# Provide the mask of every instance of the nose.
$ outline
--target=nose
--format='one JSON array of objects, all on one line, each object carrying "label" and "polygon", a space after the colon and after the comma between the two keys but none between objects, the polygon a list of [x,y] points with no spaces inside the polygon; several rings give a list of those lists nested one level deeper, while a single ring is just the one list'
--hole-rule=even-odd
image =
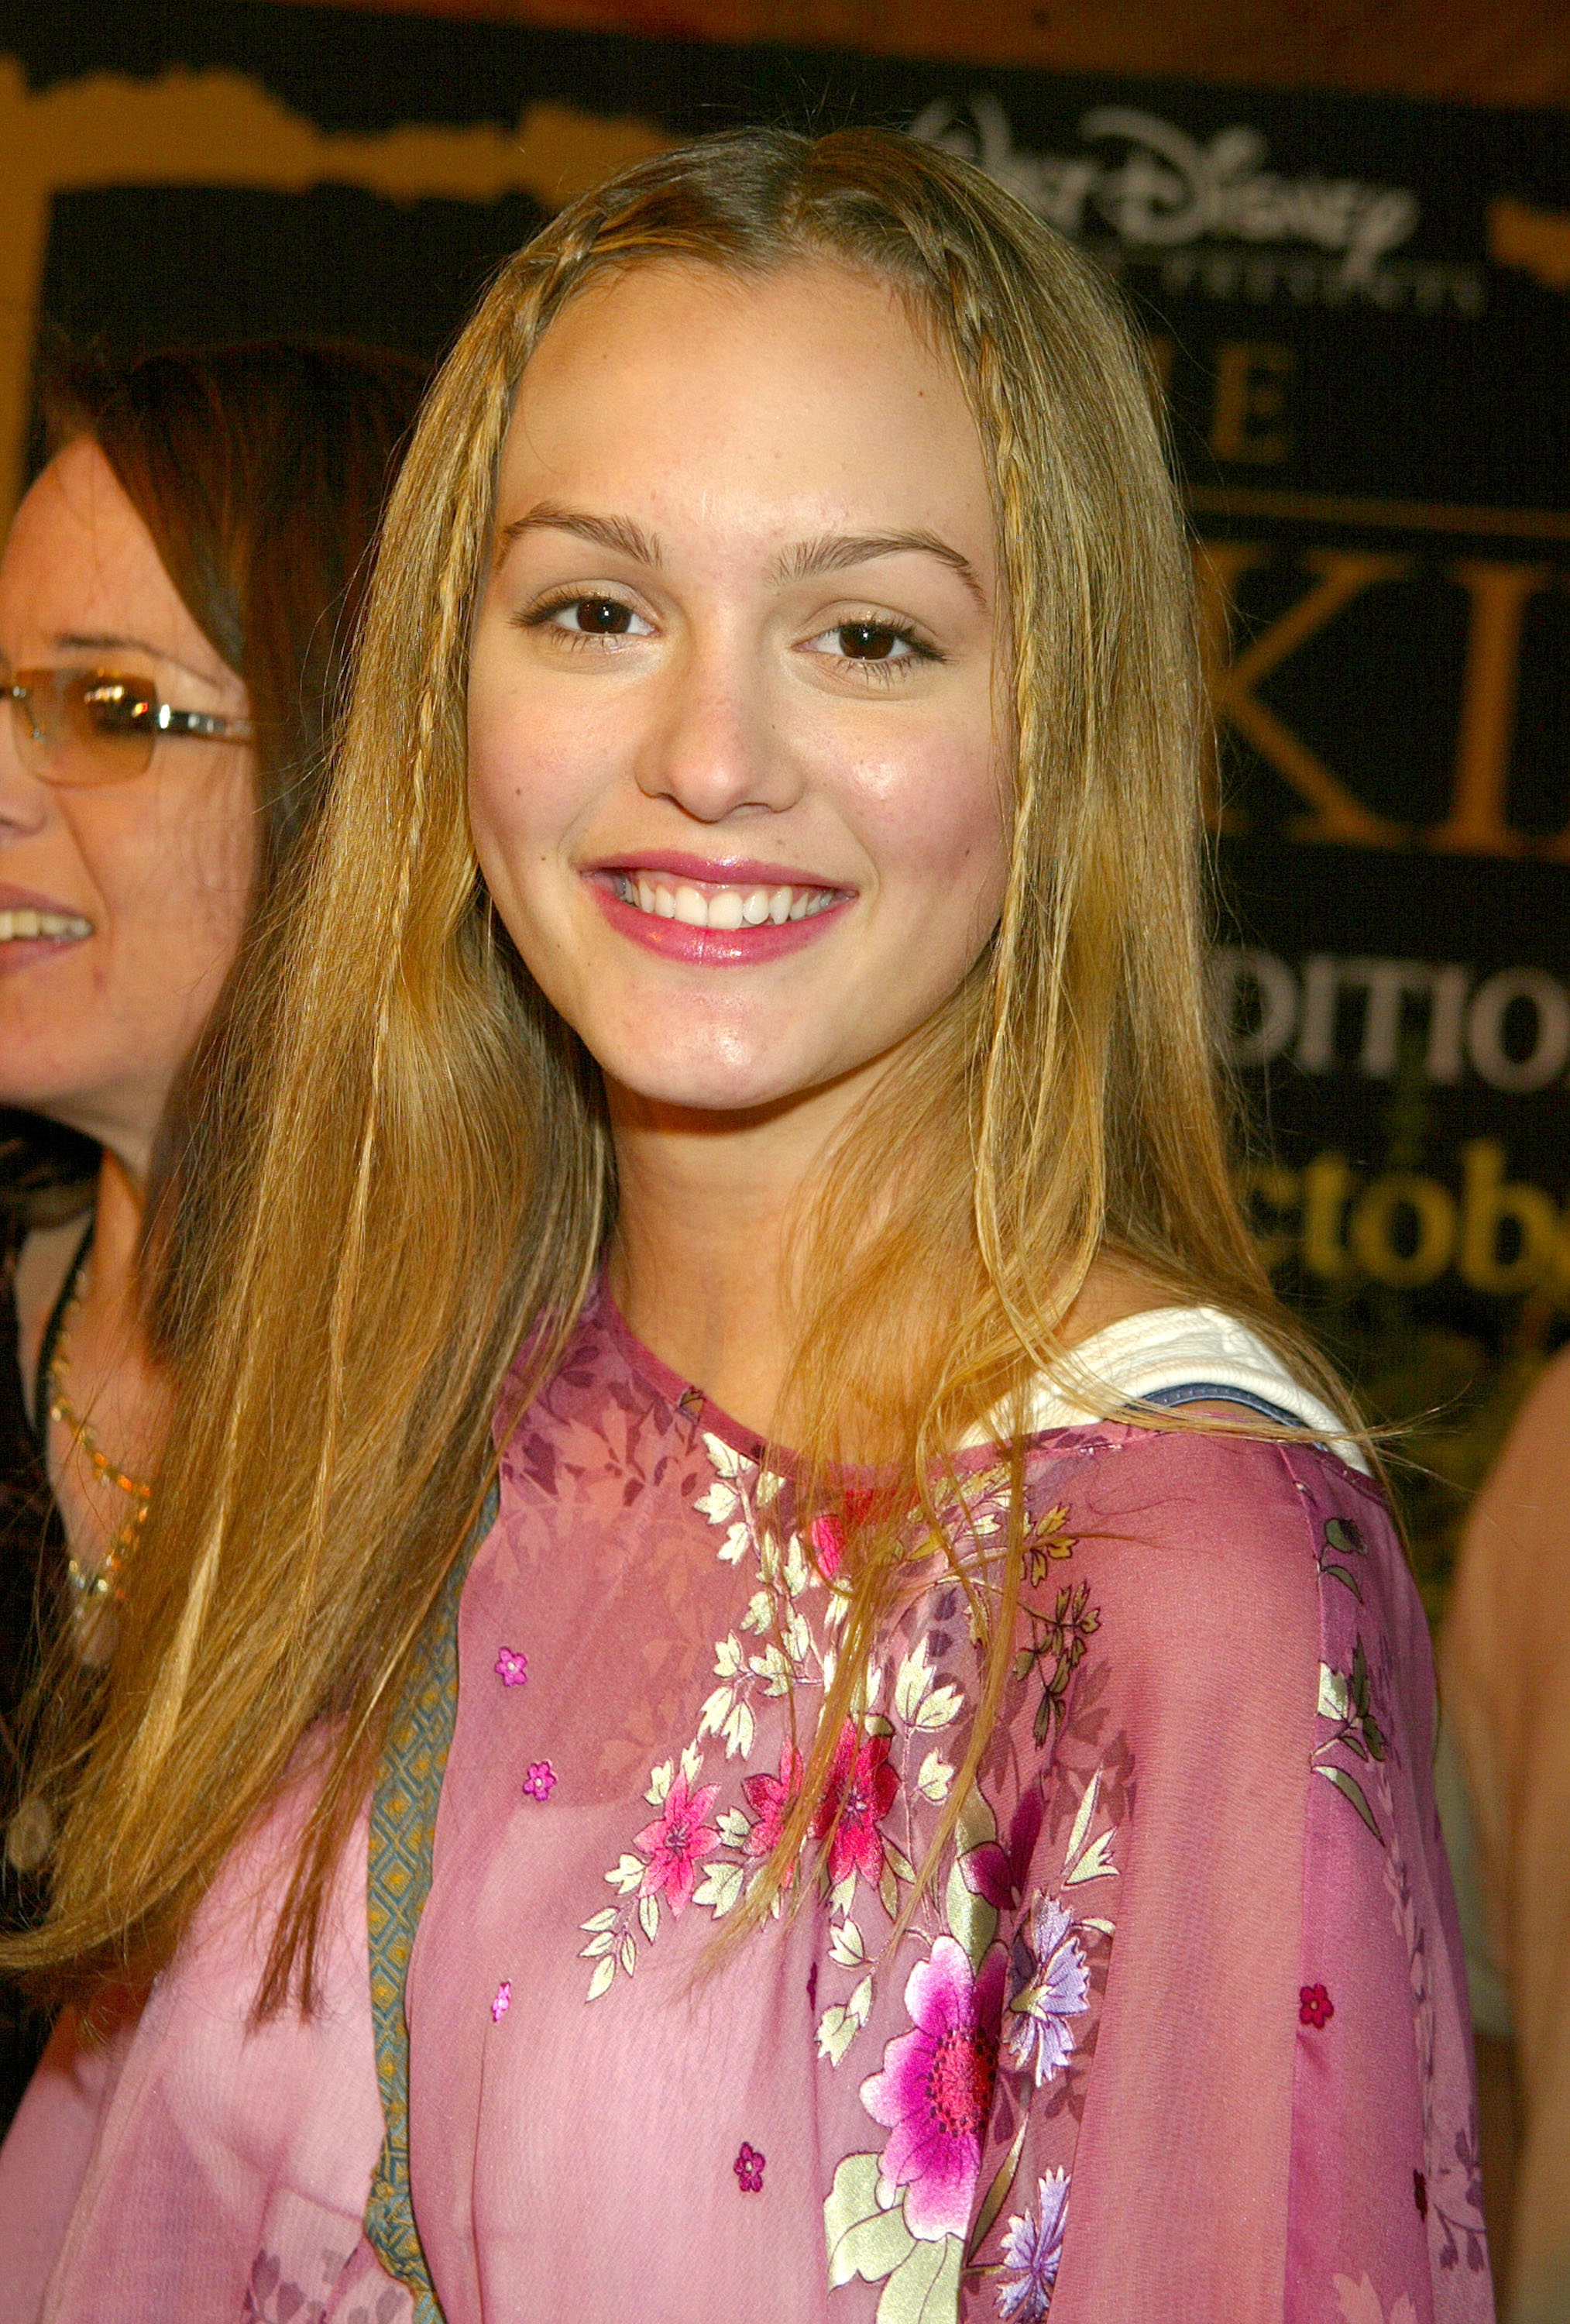
[{"label": "nose", "polygon": [[779,813],[800,798],[803,779],[773,710],[762,658],[741,638],[693,641],[668,669],[637,756],[638,786],[649,798],[666,798],[698,822],[713,825],[736,815]]},{"label": "nose", "polygon": [[51,810],[49,788],[30,770],[21,753],[14,707],[8,700],[0,697],[0,845],[35,835],[48,822]]}]

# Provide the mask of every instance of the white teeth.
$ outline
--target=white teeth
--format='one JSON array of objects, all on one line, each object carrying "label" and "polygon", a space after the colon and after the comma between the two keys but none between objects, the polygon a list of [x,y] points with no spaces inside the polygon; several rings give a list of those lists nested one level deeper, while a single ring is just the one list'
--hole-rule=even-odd
[{"label": "white teeth", "polygon": [[618,899],[642,912],[696,927],[705,927],[726,932],[795,921],[821,913],[840,900],[840,890],[817,886],[798,890],[785,884],[772,890],[761,886],[745,890],[723,887],[708,893],[686,882],[666,887],[656,873],[618,872],[612,876]]},{"label": "white teeth", "polygon": [[32,908],[14,908],[8,910],[0,910],[0,943],[42,938],[60,940],[79,940],[92,934],[92,923],[79,915],[40,911]]}]

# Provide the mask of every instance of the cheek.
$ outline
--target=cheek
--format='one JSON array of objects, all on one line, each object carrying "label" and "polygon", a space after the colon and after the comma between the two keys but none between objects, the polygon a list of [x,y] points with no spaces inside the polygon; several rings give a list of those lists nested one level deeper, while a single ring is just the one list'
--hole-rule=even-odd
[{"label": "cheek", "polygon": [[932,914],[983,941],[1000,910],[1009,857],[1008,774],[987,740],[969,728],[927,745],[915,761],[905,761],[864,794],[867,836],[889,893],[903,896],[908,911],[930,919]]},{"label": "cheek", "polygon": [[157,788],[140,800],[126,796],[121,815],[84,825],[78,835],[80,849],[105,906],[111,954],[128,973],[167,978],[170,988],[220,982],[234,954],[248,913],[256,874],[259,835],[253,780],[248,765],[212,770],[206,780]]},{"label": "cheek", "polygon": [[490,697],[476,688],[471,698],[468,729],[468,802],[472,835],[482,872],[499,902],[530,887],[533,877],[568,847],[602,788],[594,770],[603,754],[580,713],[552,718],[549,704]]}]

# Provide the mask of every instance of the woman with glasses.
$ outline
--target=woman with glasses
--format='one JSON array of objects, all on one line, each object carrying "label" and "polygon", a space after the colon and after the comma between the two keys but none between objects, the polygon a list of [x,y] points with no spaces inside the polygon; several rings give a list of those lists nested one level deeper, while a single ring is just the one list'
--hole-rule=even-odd
[{"label": "woman with glasses", "polygon": [[1090,265],[978,169],[888,134],[728,136],[649,161],[574,203],[499,274],[428,399],[388,515],[341,753],[289,942],[247,1002],[261,1041],[201,1244],[207,1308],[197,1319],[102,1718],[74,1769],[48,1929],[10,1946],[108,2015],[117,1978],[150,1991],[139,2022],[96,2051],[68,2017],[0,2158],[0,2226],[20,2255],[4,2324],[306,2317],[390,2324],[1486,2324],[1464,1990],[1428,1774],[1433,1679],[1422,1611],[1351,1418],[1272,1295],[1235,1204],[1213,1074],[1198,891],[1203,745],[1187,549],[1137,346]]},{"label": "woman with glasses", "polygon": [[[0,1556],[4,1561],[0,1687],[11,1895],[47,1853],[54,1812],[43,1796],[17,1797],[17,1730],[36,1631],[55,1626],[65,1600],[76,1669],[99,1666],[113,1646],[117,1595],[141,1541],[174,1390],[170,1333],[190,1287],[183,1251],[216,1157],[201,1123],[201,1086],[224,1050],[234,965],[262,925],[317,802],[343,652],[354,622],[381,507],[421,384],[417,367],[391,355],[279,343],[144,359],[119,371],[85,370],[56,382],[47,398],[52,455],[18,511],[0,566],[0,1056],[5,1253],[0,1285]],[[0,2107],[8,2115],[26,2075],[29,2044],[17,2031],[0,2061]],[[92,1176],[60,1185],[60,1130],[75,1134]]]}]

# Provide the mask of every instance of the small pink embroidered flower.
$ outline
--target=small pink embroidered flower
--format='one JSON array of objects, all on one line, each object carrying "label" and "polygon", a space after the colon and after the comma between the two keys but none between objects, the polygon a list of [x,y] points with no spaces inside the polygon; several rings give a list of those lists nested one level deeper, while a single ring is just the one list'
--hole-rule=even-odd
[{"label": "small pink embroidered flower", "polygon": [[540,1802],[547,1801],[550,1794],[558,1779],[548,1759],[530,1764],[522,1787],[524,1794]]},{"label": "small pink embroidered flower", "polygon": [[1322,1984],[1303,1987],[1300,1991],[1299,2023],[1321,2031],[1335,2013],[1334,2006],[1327,1989]]},{"label": "small pink embroidered flower", "polygon": [[718,1830],[705,1821],[718,1794],[718,1784],[705,1785],[692,1794],[684,1770],[675,1777],[658,1817],[635,1835],[634,1844],[648,1857],[638,1894],[650,1896],[663,1890],[673,1915],[679,1915],[692,1897],[696,1882],[698,1863],[721,1843]]},{"label": "small pink embroidered flower", "polygon": [[510,1688],[525,1684],[528,1677],[528,1658],[522,1651],[516,1651],[504,1646],[500,1650],[494,1669],[505,1686]]},{"label": "small pink embroidered flower", "polygon": [[510,2006],[511,1993],[511,1985],[510,1980],[505,1979],[500,1982],[491,2007],[493,2023],[499,2023]]},{"label": "small pink embroidered flower", "polygon": [[740,2190],[743,2193],[762,2192],[766,2155],[745,2140],[732,2167],[738,2178]]}]

